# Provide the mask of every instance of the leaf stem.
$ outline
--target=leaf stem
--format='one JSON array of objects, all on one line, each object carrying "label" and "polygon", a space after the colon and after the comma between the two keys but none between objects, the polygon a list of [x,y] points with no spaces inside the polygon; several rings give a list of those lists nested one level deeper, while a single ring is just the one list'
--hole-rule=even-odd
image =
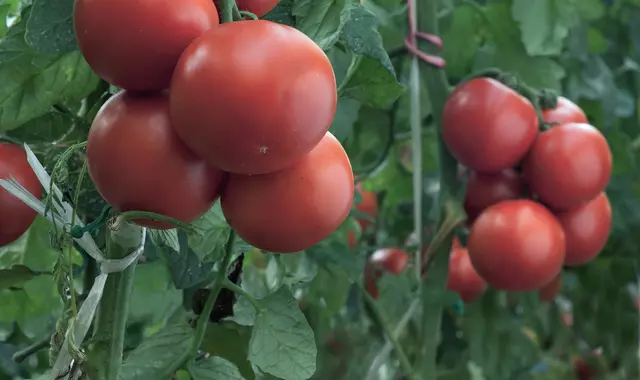
[{"label": "leaf stem", "polygon": [[194,226],[190,224],[164,215],[146,211],[127,211],[119,214],[113,222],[112,222],[110,227],[115,230],[119,229],[125,222],[137,219],[146,219],[168,223],[173,225],[178,228],[182,229],[189,233],[197,233],[198,229]]},{"label": "leaf stem", "polygon": [[222,18],[222,23],[226,23],[234,21],[234,8],[238,9],[235,0],[221,0],[222,12],[223,20]]},{"label": "leaf stem", "polygon": [[255,309],[259,312],[264,309],[259,300],[254,297],[243,289],[242,287],[235,284],[227,279],[225,279],[223,283],[223,287],[227,289],[232,291],[248,300]]},{"label": "leaf stem", "polygon": [[53,334],[49,334],[23,349],[15,353],[12,358],[16,363],[22,363],[25,359],[41,350],[50,347],[51,335]]},{"label": "leaf stem", "polygon": [[346,74],[339,86],[337,90],[338,98],[342,97],[346,87],[348,83],[353,76],[357,70],[362,60],[362,56],[354,53],[352,53],[351,57],[351,61]]}]

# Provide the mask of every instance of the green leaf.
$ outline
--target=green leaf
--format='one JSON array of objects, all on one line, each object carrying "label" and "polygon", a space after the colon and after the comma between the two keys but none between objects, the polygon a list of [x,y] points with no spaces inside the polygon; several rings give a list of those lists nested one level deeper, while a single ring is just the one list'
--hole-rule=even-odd
[{"label": "green leaf", "polygon": [[355,0],[295,0],[292,9],[292,13],[296,20],[296,28],[311,38],[324,50],[331,48],[339,38],[340,30],[343,23],[343,11],[346,5]]},{"label": "green leaf", "polygon": [[170,229],[166,230],[149,230],[149,234],[153,242],[157,246],[165,246],[177,252],[180,252],[180,246],[178,237],[178,233],[177,229]]},{"label": "green leaf", "polygon": [[131,295],[129,311],[129,321],[144,321],[153,324],[160,322],[168,316],[170,312],[180,305],[182,298],[182,292],[176,289],[171,282],[171,277],[168,269],[161,260],[139,265],[137,266],[134,279],[134,287]]},{"label": "green leaf", "polygon": [[353,135],[353,124],[357,121],[359,110],[361,105],[357,100],[349,98],[341,97],[338,101],[336,112],[333,122],[330,128],[330,132],[342,143]]},{"label": "green leaf", "polygon": [[184,232],[180,231],[178,233],[180,251],[175,251],[171,249],[165,249],[161,250],[166,260],[170,270],[172,279],[174,284],[177,289],[185,289],[196,285],[203,281],[210,276],[213,270],[215,262],[213,261],[202,262],[199,256],[191,250],[187,241],[188,238]]},{"label": "green leaf", "polygon": [[249,346],[249,360],[263,371],[284,380],[307,380],[315,373],[317,349],[315,345],[314,333],[299,308],[296,300],[289,289],[282,286],[278,291],[260,300],[265,309],[258,313]]},{"label": "green leaf", "polygon": [[451,14],[441,20],[441,25],[443,45],[443,50],[442,55],[447,63],[446,70],[448,75],[452,77],[462,78],[471,71],[475,56],[480,46],[479,34],[482,23],[477,11],[469,6],[462,6],[456,8]]},{"label": "green leaf", "polygon": [[577,21],[575,4],[577,0],[538,0],[534,1],[526,0],[513,0],[512,13],[513,17],[519,24],[522,36],[522,41],[529,55],[533,56],[538,55],[557,55],[562,52],[563,44],[565,39],[569,33],[569,29],[575,25]]},{"label": "green leaf", "polygon": [[0,106],[0,131],[5,131],[13,129],[28,121],[38,117],[50,110],[53,105],[65,99],[79,100],[91,92],[97,85],[99,80],[84,60],[79,52],[73,52],[59,55],[38,53],[29,48],[25,40],[25,33],[29,8],[23,12],[21,21],[10,28],[9,32],[0,42]]},{"label": "green leaf", "polygon": [[15,265],[7,269],[0,269],[0,290],[1,290],[13,287],[19,287],[25,282],[35,277],[47,273],[45,272],[37,272],[33,271],[26,266],[22,265]]},{"label": "green leaf", "polygon": [[403,93],[404,88],[398,81],[391,61],[383,45],[381,36],[378,30],[378,23],[374,15],[363,6],[359,5],[350,7],[347,19],[340,34],[340,40],[348,50],[357,55],[354,64],[349,69],[354,71],[347,73],[346,82],[340,84],[341,95],[351,97],[358,100],[363,104],[378,108],[386,108]]},{"label": "green leaf", "polygon": [[290,26],[295,27],[296,25],[296,20],[292,14],[292,10],[295,2],[295,0],[280,0],[274,9],[273,9],[262,18],[273,22]]},{"label": "green leaf", "polygon": [[[45,143],[56,141],[64,136],[68,138],[65,134],[69,132],[74,124],[73,118],[68,114],[57,112],[48,112],[23,124],[21,128],[15,129],[6,134],[19,141],[30,144]],[[75,128],[76,131],[80,128]]]},{"label": "green leaf", "polygon": [[27,23],[26,40],[30,47],[39,52],[60,54],[75,51],[78,47],[74,33],[73,18],[72,20],[74,0],[58,0],[54,1],[46,0],[34,0],[33,7]]},{"label": "green leaf", "polygon": [[[8,15],[12,8],[10,4],[0,4],[0,20],[6,20]],[[8,29],[6,22],[0,22],[0,38],[4,36],[7,33]]]},{"label": "green leaf", "polygon": [[244,377],[240,373],[236,365],[220,357],[210,357],[205,359],[196,361],[195,363],[191,363],[188,370],[191,375],[193,380],[244,380]]},{"label": "green leaf", "polygon": [[223,251],[231,230],[221,210],[220,202],[216,202],[212,208],[204,215],[192,224],[201,229],[203,233],[193,234],[189,234],[189,247],[201,258],[205,258],[214,260],[220,258],[224,252]]},{"label": "green leaf", "polygon": [[180,360],[189,349],[193,338],[192,329],[185,323],[178,324],[165,327],[155,334],[143,341],[142,344],[128,354],[122,366],[119,378],[121,380],[156,379],[160,380],[164,379],[168,379],[174,374],[171,370],[176,361]]}]

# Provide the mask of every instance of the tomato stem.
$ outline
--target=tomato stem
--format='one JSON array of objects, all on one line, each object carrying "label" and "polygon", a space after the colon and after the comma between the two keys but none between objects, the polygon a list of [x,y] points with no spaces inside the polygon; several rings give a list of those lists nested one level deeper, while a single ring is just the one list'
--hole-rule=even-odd
[{"label": "tomato stem", "polygon": [[239,11],[240,17],[241,21],[242,20],[246,19],[246,17],[253,20],[257,20],[259,19],[257,15],[248,11]]},{"label": "tomato stem", "polygon": [[226,23],[234,21],[234,8],[237,9],[237,6],[235,0],[221,0],[222,13],[223,19],[222,18],[222,23]]},{"label": "tomato stem", "polygon": [[259,300],[254,297],[243,289],[242,287],[235,284],[227,279],[225,279],[223,283],[223,287],[234,292],[235,293],[247,299],[256,310],[258,312],[263,311],[263,307]]},{"label": "tomato stem", "polygon": [[168,223],[189,233],[198,233],[199,231],[195,226],[173,218],[152,212],[142,211],[126,211],[118,215],[110,225],[110,229],[117,230],[124,222],[139,219],[146,219],[154,221],[158,221]]}]

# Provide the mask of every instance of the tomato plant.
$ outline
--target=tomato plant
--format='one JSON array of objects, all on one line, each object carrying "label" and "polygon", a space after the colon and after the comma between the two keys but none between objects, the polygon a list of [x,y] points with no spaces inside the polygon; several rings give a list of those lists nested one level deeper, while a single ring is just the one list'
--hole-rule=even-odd
[{"label": "tomato plant", "polygon": [[442,117],[442,136],[448,148],[461,164],[476,170],[486,172],[498,172],[515,166],[527,153],[534,141],[538,130],[538,122],[535,111],[531,103],[512,89],[493,79],[487,78],[476,78],[458,86],[446,101]]},{"label": "tomato plant", "polygon": [[[0,247],[13,242],[26,232],[35,219],[37,213],[28,206],[4,189],[0,187]],[[8,179],[13,178],[21,185],[39,199],[42,195],[42,189],[39,181],[27,161],[27,156],[25,150],[19,146],[7,143],[0,143],[0,179]]]},{"label": "tomato plant", "polygon": [[140,91],[161,90],[169,86],[173,70],[180,56],[189,43],[207,30],[218,25],[219,21],[217,9],[211,0],[187,0],[178,2],[163,0],[151,0],[139,2],[132,2],[117,0],[79,0],[74,3],[73,19],[76,37],[83,56],[95,72],[106,81],[124,89]]},{"label": "tomato plant", "polygon": [[501,172],[493,173],[484,173],[473,171],[470,172],[464,201],[464,207],[467,214],[468,223],[472,223],[483,210],[492,205],[504,200],[515,199],[522,197],[524,190],[524,183],[519,173],[512,169],[508,169]]},{"label": "tomato plant", "polygon": [[[102,107],[94,119],[88,138],[87,153],[88,171],[97,189],[107,202],[119,211],[141,210],[161,214],[190,223],[205,213],[219,196],[224,175],[219,169],[210,166],[193,154],[184,144],[173,129],[170,121],[168,97],[164,94],[153,96],[141,96],[123,91],[110,98]],[[165,222],[142,219],[139,224],[159,229],[174,227]]]},{"label": "tomato plant", "polygon": [[451,252],[447,282],[447,289],[456,292],[464,302],[471,303],[480,297],[485,290],[487,285],[485,281],[480,277],[471,262],[469,254],[467,249],[462,247],[454,247]]},{"label": "tomato plant", "polygon": [[209,30],[186,49],[175,70],[170,90],[171,114],[176,130],[190,148],[210,164],[229,172],[244,174],[265,174],[290,166],[319,143],[331,125],[336,109],[336,83],[331,63],[323,51],[307,36],[293,28],[268,21],[235,21]]},{"label": "tomato plant", "polygon": [[469,254],[473,265],[480,275],[490,286],[500,290],[517,291],[533,291],[547,284],[560,273],[565,255],[565,236],[561,225],[551,212],[538,203],[528,200],[507,200],[489,207],[479,216],[471,227],[468,242]]},{"label": "tomato plant", "polygon": [[533,191],[539,196],[541,201],[557,210],[565,210],[577,207],[594,198],[605,189],[609,182],[612,168],[612,155],[606,139],[598,130],[589,124],[573,123],[567,123],[553,128],[540,134],[524,162],[524,176]]},{"label": "tomato plant", "polygon": [[583,123],[588,124],[589,122],[583,110],[577,105],[570,100],[560,95],[557,99],[557,104],[555,108],[545,109],[542,112],[544,120],[549,123],[556,123],[560,124],[573,123]]}]

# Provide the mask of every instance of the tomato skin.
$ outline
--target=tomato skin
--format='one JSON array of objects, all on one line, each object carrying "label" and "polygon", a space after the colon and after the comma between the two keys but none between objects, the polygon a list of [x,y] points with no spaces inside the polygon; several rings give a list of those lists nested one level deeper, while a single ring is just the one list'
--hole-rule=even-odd
[{"label": "tomato skin", "polygon": [[452,155],[463,165],[481,172],[498,172],[513,167],[524,157],[534,141],[538,131],[538,121],[535,110],[529,101],[510,88],[492,78],[476,78],[462,84],[447,99],[443,112],[442,127],[443,138]]},{"label": "tomato skin", "polygon": [[279,0],[236,0],[239,9],[253,13],[258,17],[262,17],[271,11],[278,4]]},{"label": "tomato skin", "polygon": [[[0,247],[12,243],[24,234],[29,228],[35,219],[37,215],[35,211],[13,195],[0,186]],[[6,143],[0,143],[0,179],[9,179],[12,177],[29,191],[33,195],[38,198],[42,198],[42,187],[35,173],[27,161],[27,156],[23,147],[17,145]]]},{"label": "tomato skin", "polygon": [[[372,217],[375,218],[378,212],[377,197],[375,193],[370,191],[364,190],[360,183],[356,185],[356,189],[361,193],[362,200],[359,204],[355,205],[355,209]],[[362,230],[365,231],[372,223],[371,221],[363,218],[355,218],[360,225]]]},{"label": "tomato skin", "polygon": [[548,123],[556,123],[560,124],[571,123],[584,123],[588,124],[589,122],[585,114],[581,108],[570,100],[564,97],[560,96],[557,99],[557,104],[555,108],[551,109],[542,110],[543,120]]},{"label": "tomato skin", "polygon": [[459,294],[460,298],[466,303],[471,303],[480,297],[485,291],[487,284],[479,275],[473,266],[467,249],[459,247],[452,249],[450,259],[448,275],[446,288]]},{"label": "tomato skin", "polygon": [[143,91],[163,90],[169,86],[173,70],[180,56],[189,43],[208,29],[219,25],[217,9],[211,0],[147,0],[141,1],[119,0],[76,0],[74,7],[74,28],[79,47],[85,59],[94,72],[109,83],[128,90]]},{"label": "tomato skin", "polygon": [[308,249],[333,233],[346,219],[353,203],[354,183],[352,169],[346,153],[338,141],[331,133],[327,132],[325,138],[309,153],[301,158],[296,164],[278,172],[260,175],[251,175],[231,174],[221,197],[222,210],[230,226],[246,241],[255,247],[266,251],[278,253],[293,253]]},{"label": "tomato skin", "polygon": [[523,164],[524,179],[539,197],[541,202],[556,210],[565,210],[574,208],[591,200],[606,188],[610,179],[612,167],[612,155],[605,137],[595,128],[589,124],[573,123],[568,123],[549,129],[539,135]]},{"label": "tomato skin", "polygon": [[501,172],[495,173],[483,173],[474,171],[470,171],[465,197],[464,206],[467,216],[468,223],[471,224],[483,210],[492,205],[504,200],[517,199],[522,196],[524,189],[524,183],[519,173],[512,169],[508,169]]},{"label": "tomato skin", "polygon": [[551,282],[543,286],[539,291],[539,297],[541,301],[546,302],[551,302],[557,295],[560,291],[562,287],[562,278],[560,274],[554,278]]},{"label": "tomato skin", "polygon": [[468,240],[468,248],[473,265],[482,278],[494,289],[509,291],[533,291],[551,282],[561,271],[565,254],[565,237],[561,224],[544,206],[529,200],[507,200],[487,208],[477,219],[471,228]]},{"label": "tomato skin", "polygon": [[408,255],[406,251],[396,248],[383,248],[377,250],[370,256],[369,261],[373,266],[379,267],[390,273],[397,275],[403,272],[407,266],[408,260]]},{"label": "tomato skin", "polygon": [[[172,128],[169,116],[167,93],[146,96],[121,91],[106,102],[96,116],[89,132],[87,149],[88,171],[98,191],[107,202],[118,211],[138,210],[159,213],[188,223],[193,221],[208,211],[219,195],[224,175],[220,170],[209,166],[186,147]],[[174,228],[169,223],[147,220],[137,220],[136,224],[158,229]]]},{"label": "tomato skin", "polygon": [[604,247],[609,237],[612,223],[612,211],[608,198],[603,191],[596,198],[585,204],[575,209],[559,213],[556,215],[563,227],[566,238],[566,253],[564,265],[575,266],[584,264],[594,259],[601,251]]},{"label": "tomato skin", "polygon": [[180,136],[197,154],[211,164],[228,172],[243,174],[266,174],[292,165],[321,141],[330,127],[336,111],[337,97],[335,78],[331,64],[324,52],[308,36],[293,28],[264,20],[251,20],[223,24],[206,32],[186,49],[175,70],[170,91],[172,120]]}]

